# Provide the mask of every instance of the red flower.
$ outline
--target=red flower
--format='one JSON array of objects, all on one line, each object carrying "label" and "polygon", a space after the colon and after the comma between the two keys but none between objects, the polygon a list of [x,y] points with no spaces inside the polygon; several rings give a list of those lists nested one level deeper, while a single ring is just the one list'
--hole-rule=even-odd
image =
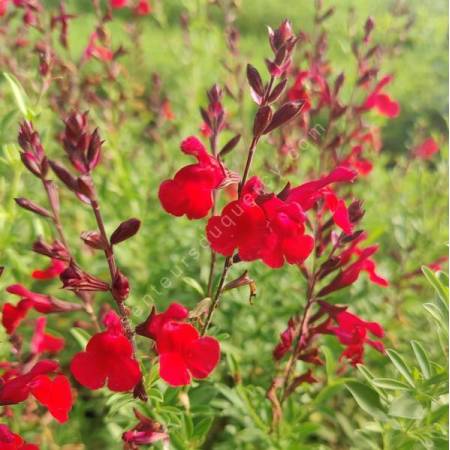
[{"label": "red flower", "polygon": [[31,341],[31,350],[32,354],[40,354],[46,352],[52,353],[56,353],[60,351],[64,348],[65,342],[63,338],[58,338],[46,333],[45,334],[45,329],[47,321],[47,317],[39,317],[36,322],[35,331]]},{"label": "red flower", "polygon": [[364,346],[366,344],[370,345],[382,354],[384,350],[383,342],[371,340],[368,333],[380,338],[384,337],[384,331],[380,324],[376,322],[366,322],[357,316],[346,311],[342,311],[332,318],[337,322],[337,327],[329,326],[328,331],[336,336],[342,344],[347,345],[341,357],[347,357],[353,366],[363,362]]},{"label": "red flower", "polygon": [[94,57],[103,61],[107,62],[113,60],[113,52],[105,46],[99,45],[97,43],[100,39],[97,32],[93,32],[89,38],[88,44],[84,52],[84,58],[87,60]]},{"label": "red flower", "polygon": [[372,171],[373,167],[372,162],[362,156],[363,150],[362,145],[357,145],[352,148],[350,153],[342,162],[343,165],[353,168],[361,175],[368,175]]},{"label": "red flower", "polygon": [[261,248],[266,232],[266,217],[263,209],[255,201],[263,189],[262,182],[256,177],[252,177],[245,185],[240,199],[230,202],[223,210],[220,216],[213,216],[208,222],[206,229],[207,238],[213,250],[225,256],[231,256],[237,248],[241,260],[249,261],[258,259],[261,255]]},{"label": "red flower", "polygon": [[28,300],[22,300],[15,306],[10,303],[4,303],[2,310],[2,324],[9,335],[13,334],[22,321],[26,317],[28,310],[32,307],[32,303]]},{"label": "red flower", "polygon": [[311,109],[311,102],[310,97],[306,89],[305,84],[306,79],[308,79],[309,73],[308,71],[300,71],[295,78],[294,85],[288,90],[287,94],[289,101],[300,101],[304,102],[302,108],[302,112],[305,113]]},{"label": "red flower", "polygon": [[162,379],[172,386],[181,386],[190,384],[192,377],[200,379],[206,378],[212,372],[219,362],[220,356],[220,346],[217,340],[211,337],[201,337],[195,327],[187,323],[181,323],[173,321],[169,321],[162,328],[157,336],[156,345],[157,351],[159,355],[160,375]]},{"label": "red flower", "polygon": [[147,320],[136,328],[137,334],[156,340],[164,325],[170,321],[182,321],[188,318],[189,312],[183,305],[174,302],[169,305],[166,311],[158,314],[153,310]]},{"label": "red flower", "polygon": [[6,14],[8,7],[8,0],[0,0],[0,17],[4,16]]},{"label": "red flower", "polygon": [[29,444],[24,442],[23,438],[16,434],[11,431],[6,424],[0,424],[0,450],[39,450],[39,447],[33,444]]},{"label": "red flower", "polygon": [[31,275],[33,279],[39,279],[43,280],[55,278],[59,276],[66,268],[66,263],[58,259],[52,259],[50,266],[43,270],[34,270]]},{"label": "red flower", "polygon": [[273,268],[277,268],[282,267],[285,261],[291,264],[300,264],[309,256],[314,246],[314,240],[311,236],[304,234],[305,230],[304,224],[305,216],[301,207],[295,202],[286,203],[274,195],[260,204],[266,216],[266,232],[261,251],[261,258],[264,263]]},{"label": "red flower", "polygon": [[134,412],[136,417],[140,422],[130,430],[123,433],[122,437],[123,441],[129,444],[140,445],[148,445],[160,441],[168,442],[169,438],[168,434],[159,423],[145,416],[135,409]]},{"label": "red flower", "polygon": [[137,5],[134,10],[137,15],[142,16],[148,15],[152,12],[152,8],[149,0],[139,0],[138,4]]},{"label": "red flower", "polygon": [[77,381],[82,385],[93,390],[101,388],[107,383],[108,388],[113,391],[120,392],[128,391],[134,388],[141,378],[141,374],[138,363],[132,356],[133,351],[131,343],[125,336],[119,319],[117,315],[111,311],[104,320],[107,330],[96,334],[90,339],[87,345],[86,350],[75,355],[70,364],[70,370]]},{"label": "red flower", "polygon": [[433,155],[439,151],[439,146],[437,142],[431,137],[429,138],[428,138],[422,143],[413,150],[413,153],[415,157],[423,160],[427,160],[431,158]]},{"label": "red flower", "polygon": [[392,76],[384,76],[376,86],[372,93],[367,97],[362,107],[363,110],[377,109],[380,114],[392,118],[394,118],[398,116],[400,112],[400,107],[398,103],[390,98],[390,96],[382,92],[383,88],[392,81]]},{"label": "red flower", "polygon": [[40,294],[30,291],[20,284],[7,286],[7,292],[20,296],[23,299],[15,306],[10,303],[4,303],[2,310],[2,323],[8,334],[12,334],[17,328],[26,315],[29,309],[33,308],[37,311],[44,314],[60,312],[68,312],[81,309],[80,305],[59,300],[50,296]]},{"label": "red flower", "polygon": [[160,185],[159,194],[160,201],[164,209],[169,213],[175,216],[181,216],[185,214],[190,219],[197,219],[205,217],[213,205],[213,191],[219,188],[222,183],[225,179],[225,172],[223,167],[216,158],[208,154],[202,143],[195,137],[191,136],[184,140],[181,145],[181,149],[184,153],[195,156],[199,163],[186,166],[179,170],[173,179],[167,180]]},{"label": "red flower", "polygon": [[370,257],[379,250],[377,245],[369,246],[363,249],[359,248],[359,243],[368,237],[364,232],[360,237],[353,242],[351,246],[339,255],[341,266],[345,265],[351,260],[353,255],[357,255],[357,260],[343,269],[331,282],[319,292],[318,296],[322,297],[336,291],[344,288],[356,282],[362,272],[368,273],[370,280],[374,283],[386,288],[389,284],[388,280],[387,280],[376,273],[376,264]]},{"label": "red flower", "polygon": [[47,375],[56,372],[59,368],[58,363],[48,360],[44,360],[39,362],[27,373],[13,377],[8,377],[0,387],[0,405],[7,405],[16,404],[26,400],[31,393],[39,403],[46,407],[55,419],[62,423],[68,421],[68,414],[72,407],[72,396],[69,382],[64,375],[57,375],[53,380]]},{"label": "red flower", "polygon": [[279,360],[283,358],[283,357],[290,349],[292,345],[294,336],[295,328],[295,321],[291,318],[288,323],[288,327],[280,335],[280,341],[275,348],[273,352],[273,356],[275,360]]},{"label": "red flower", "polygon": [[115,9],[118,9],[126,7],[128,4],[128,0],[110,0],[110,6]]},{"label": "red flower", "polygon": [[200,379],[206,378],[214,369],[220,360],[220,346],[217,340],[211,337],[201,337],[196,329],[190,324],[182,322],[188,317],[188,309],[177,303],[172,303],[165,312],[157,314],[153,311],[148,319],[136,329],[137,333],[155,340],[156,344],[156,349],[159,355],[160,371],[161,378],[171,385],[176,386],[188,385],[191,381],[192,377]]},{"label": "red flower", "polygon": [[352,231],[353,226],[350,220],[349,213],[345,203],[342,199],[338,198],[336,194],[329,188],[325,188],[322,194],[325,200],[324,207],[329,210],[332,214],[333,220],[335,224],[343,230],[345,234],[350,235]]},{"label": "red flower", "polygon": [[309,255],[312,250],[314,242],[311,236],[304,234],[304,225],[305,217],[302,209],[297,203],[284,201],[274,195],[262,195],[263,187],[261,182],[257,177],[253,177],[246,184],[243,190],[241,198],[228,204],[223,210],[221,215],[212,217],[208,222],[206,230],[208,240],[213,250],[225,256],[231,256],[237,248],[240,260],[249,261],[260,259],[269,266],[275,268],[281,267],[286,261],[290,264],[302,263]]}]

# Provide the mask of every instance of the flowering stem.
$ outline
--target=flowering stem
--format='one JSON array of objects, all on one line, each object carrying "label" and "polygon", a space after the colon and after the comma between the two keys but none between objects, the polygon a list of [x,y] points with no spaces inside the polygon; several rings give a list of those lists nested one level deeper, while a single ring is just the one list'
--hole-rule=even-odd
[{"label": "flowering stem", "polygon": [[[98,228],[102,238],[105,243],[105,249],[104,251],[107,261],[111,278],[111,282],[114,283],[117,273],[117,266],[112,245],[109,242],[104,223],[97,200],[91,199],[90,203],[95,216]],[[116,303],[119,313],[124,331],[127,338],[131,344],[133,358],[139,363],[136,357],[137,348],[135,340],[135,334],[128,318],[126,309],[123,304],[122,300],[112,291],[112,295]],[[147,395],[142,378],[136,386],[134,391],[134,395],[144,401],[147,401]]]},{"label": "flowering stem", "polygon": [[[42,183],[47,195],[48,200],[52,213],[52,220],[59,238],[63,244],[71,259],[74,257],[71,255],[63,229],[57,205],[55,199],[51,194],[48,184],[44,178],[41,178]],[[85,293],[81,291],[75,290],[75,294],[79,297],[83,304],[85,312],[88,314],[96,330],[96,331],[100,331],[100,327],[97,318],[93,309],[91,300],[90,296]]]}]

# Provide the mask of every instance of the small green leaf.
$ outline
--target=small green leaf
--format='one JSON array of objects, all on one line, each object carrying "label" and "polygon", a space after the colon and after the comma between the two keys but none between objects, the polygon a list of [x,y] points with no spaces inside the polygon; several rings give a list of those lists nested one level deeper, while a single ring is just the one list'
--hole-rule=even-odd
[{"label": "small green leaf", "polygon": [[204,291],[202,287],[198,281],[190,277],[184,277],[183,276],[182,281],[195,290],[202,296],[204,296]]},{"label": "small green leaf", "polygon": [[421,371],[424,379],[429,379],[431,375],[431,366],[425,350],[421,344],[416,340],[411,341],[411,346],[413,350]]},{"label": "small green leaf", "polygon": [[333,354],[331,350],[327,347],[323,347],[322,350],[323,355],[324,353],[325,361],[325,365],[328,383],[332,382],[333,379],[335,375],[336,359]]},{"label": "small green leaf", "polygon": [[350,392],[360,407],[366,412],[372,416],[378,419],[383,419],[386,417],[385,412],[380,400],[379,396],[377,392],[371,388],[357,381],[356,381],[346,383],[346,387]]},{"label": "small green leaf", "polygon": [[393,390],[410,390],[410,387],[405,383],[398,381],[394,379],[386,378],[374,378],[371,382],[377,387],[378,387],[382,389]]},{"label": "small green leaf", "polygon": [[410,369],[404,360],[395,350],[389,349],[386,353],[398,371],[406,380],[412,387],[415,387],[415,383],[411,373]]},{"label": "small green leaf", "polygon": [[389,411],[389,415],[394,417],[398,417],[410,419],[419,420],[423,418],[425,413],[424,409],[420,403],[409,395],[406,395],[394,400],[390,406]]},{"label": "small green leaf", "polygon": [[84,330],[79,328],[72,328],[71,327],[70,332],[80,346],[82,350],[84,350],[91,336]]},{"label": "small green leaf", "polygon": [[27,120],[31,120],[35,117],[33,113],[27,106],[27,97],[24,90],[19,82],[13,75],[3,71],[3,74],[8,83],[10,87],[16,102],[18,108],[23,115]]},{"label": "small green leaf", "polygon": [[[430,284],[431,284],[440,298],[444,304],[447,304],[449,296],[449,291],[447,287],[442,283],[434,272],[426,266],[422,266],[422,271]],[[447,307],[447,314],[448,312],[448,305]]]}]

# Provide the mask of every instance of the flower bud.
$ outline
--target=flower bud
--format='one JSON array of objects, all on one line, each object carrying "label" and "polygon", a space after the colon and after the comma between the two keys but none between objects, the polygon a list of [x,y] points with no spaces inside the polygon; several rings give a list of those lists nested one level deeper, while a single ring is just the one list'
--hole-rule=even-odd
[{"label": "flower bud", "polygon": [[121,272],[117,271],[112,287],[112,293],[115,299],[123,303],[127,298],[129,296],[130,288],[129,282],[126,276]]}]

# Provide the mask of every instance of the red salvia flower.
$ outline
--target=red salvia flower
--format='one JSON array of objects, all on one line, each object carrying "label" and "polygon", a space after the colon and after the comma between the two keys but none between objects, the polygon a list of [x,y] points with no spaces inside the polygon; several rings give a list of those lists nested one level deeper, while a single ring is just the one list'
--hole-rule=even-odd
[{"label": "red salvia flower", "polygon": [[264,240],[262,244],[261,257],[262,261],[270,267],[275,268],[282,267],[285,261],[291,264],[300,264],[309,256],[314,246],[314,239],[310,236],[304,233],[305,229],[304,224],[305,216],[301,207],[296,203],[292,202],[286,203],[277,197],[273,196],[268,199],[260,203],[266,218],[266,232]]},{"label": "red salvia flower", "polygon": [[383,88],[392,81],[392,76],[384,76],[378,83],[373,91],[366,99],[362,107],[363,110],[368,110],[375,109],[382,115],[392,118],[394,118],[398,116],[400,112],[400,108],[399,104],[388,95],[382,92]]},{"label": "red salvia flower", "polygon": [[191,381],[192,377],[200,379],[206,378],[213,371],[220,359],[220,346],[218,341],[211,337],[201,337],[195,327],[190,324],[182,322],[188,317],[188,310],[183,306],[177,303],[172,303],[165,312],[157,314],[153,311],[148,319],[136,329],[137,333],[155,340],[156,344],[156,349],[159,355],[160,371],[160,377],[172,386],[179,386],[188,385]]},{"label": "red salvia flower", "polygon": [[89,38],[88,44],[84,52],[84,59],[88,60],[93,57],[106,62],[112,61],[114,55],[112,51],[108,48],[104,46],[97,43],[99,41],[99,37],[97,32],[93,32]]},{"label": "red salvia flower", "polygon": [[39,317],[36,322],[35,331],[31,341],[31,352],[35,355],[47,352],[52,353],[57,353],[64,348],[65,342],[63,338],[58,338],[47,333],[45,331],[47,321],[47,317]]},{"label": "red salvia flower", "polygon": [[29,310],[32,306],[32,302],[26,299],[20,301],[16,306],[10,303],[5,303],[2,308],[2,324],[9,335],[13,334],[22,321],[26,316]]},{"label": "red salvia flower", "polygon": [[416,158],[420,159],[425,160],[431,159],[433,155],[439,151],[439,145],[432,137],[428,138],[413,150],[413,154]]},{"label": "red salvia flower", "polygon": [[39,450],[39,447],[33,444],[26,443],[21,436],[12,432],[8,427],[8,426],[4,424],[0,424],[0,450]]},{"label": "red salvia flower", "polygon": [[226,178],[224,169],[217,159],[208,154],[202,143],[196,137],[192,136],[184,140],[181,145],[181,149],[184,153],[197,157],[198,163],[186,166],[179,170],[173,179],[167,180],[160,185],[159,194],[160,201],[164,209],[169,213],[175,216],[181,216],[185,214],[189,219],[197,219],[205,217],[213,205],[213,191],[219,188],[222,183]]},{"label": "red salvia flower", "polygon": [[138,4],[137,5],[134,10],[137,15],[141,16],[145,16],[151,14],[152,10],[152,8],[151,4],[149,0],[139,0]]},{"label": "red salvia flower", "polygon": [[52,259],[50,266],[45,269],[41,270],[34,270],[31,275],[33,279],[39,279],[43,280],[56,278],[64,271],[66,267],[66,263],[60,260],[56,259]]},{"label": "red salvia flower", "polygon": [[189,313],[187,308],[180,304],[173,301],[165,311],[161,313],[157,313],[153,309],[147,320],[136,328],[136,332],[140,335],[156,340],[164,325],[170,321],[182,321],[188,318]]},{"label": "red salvia flower", "polygon": [[289,351],[292,345],[294,337],[295,329],[295,321],[291,318],[288,323],[288,327],[280,335],[280,341],[275,348],[273,352],[273,356],[275,360],[281,360],[285,354]]},{"label": "red salvia flower", "polygon": [[241,260],[250,261],[258,259],[261,255],[262,243],[266,233],[266,217],[263,209],[256,202],[256,197],[261,193],[263,188],[262,183],[257,177],[252,177],[244,186],[241,198],[235,201],[230,202],[223,210],[220,216],[213,216],[208,222],[206,229],[207,238],[213,250],[225,256],[231,256],[237,248]]},{"label": "red salvia flower", "polygon": [[7,405],[16,404],[26,400],[30,394],[34,396],[39,403],[46,407],[55,419],[62,423],[68,421],[68,414],[72,407],[72,396],[69,382],[64,375],[57,375],[52,380],[48,375],[55,372],[59,369],[58,363],[48,360],[44,360],[37,363],[29,372],[14,377],[10,377],[0,386],[0,405]]},{"label": "red salvia flower", "polygon": [[173,321],[169,321],[162,328],[157,336],[156,343],[157,351],[159,355],[160,373],[161,378],[172,386],[181,386],[190,384],[192,377],[200,379],[206,378],[212,372],[219,362],[220,356],[220,346],[217,340],[211,337],[201,337],[195,327],[187,323],[181,323]]},{"label": "red salvia flower", "polygon": [[341,161],[341,164],[354,169],[361,175],[368,175],[372,171],[373,167],[372,162],[362,156],[363,150],[362,145],[355,145],[351,150],[349,155],[345,159]]},{"label": "red salvia flower", "polygon": [[70,364],[70,370],[77,381],[82,385],[93,390],[101,388],[106,384],[110,390],[118,392],[123,392],[132,390],[140,380],[141,374],[138,363],[132,356],[133,351],[131,343],[125,336],[118,316],[111,311],[107,316],[104,322],[107,328],[106,331],[95,334],[89,341],[87,345],[86,350],[75,355]]},{"label": "red salvia flower", "polygon": [[8,8],[8,4],[9,0],[0,0],[0,17],[4,16],[6,13]]},{"label": "red salvia flower", "polygon": [[128,0],[110,0],[110,4],[112,8],[117,9],[124,8],[124,7],[128,6]]},{"label": "red salvia flower", "polygon": [[384,331],[380,324],[376,322],[368,322],[363,320],[357,316],[347,311],[342,311],[332,318],[337,322],[337,326],[329,326],[328,331],[336,336],[342,344],[347,345],[341,357],[346,357],[351,363],[354,366],[363,362],[364,350],[364,345],[368,344],[383,354],[384,350],[383,342],[370,340],[369,333],[379,338],[384,337]]}]

